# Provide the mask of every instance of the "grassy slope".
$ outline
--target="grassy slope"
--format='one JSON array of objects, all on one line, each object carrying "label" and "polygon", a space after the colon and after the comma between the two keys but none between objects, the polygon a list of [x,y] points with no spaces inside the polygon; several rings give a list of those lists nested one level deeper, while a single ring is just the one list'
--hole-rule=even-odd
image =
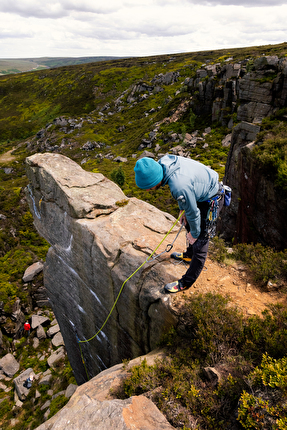
[{"label": "grassy slope", "polygon": [[104,61],[108,61],[123,57],[117,57],[99,56],[97,57],[46,57],[36,58],[14,59],[0,59],[0,74],[10,74],[30,71],[35,69],[38,70],[45,68],[59,67],[69,65],[75,65],[94,62]]},{"label": "grassy slope", "polygon": [[[0,77],[0,154],[15,148],[16,161],[4,166],[13,168],[11,172],[0,168],[0,212],[7,217],[1,221],[0,242],[0,257],[13,259],[14,252],[26,251],[22,256],[25,261],[44,257],[46,246],[33,230],[31,221],[23,196],[23,189],[27,182],[24,169],[24,158],[32,153],[26,147],[38,131],[52,122],[54,118],[64,115],[68,118],[73,117],[78,121],[85,120],[82,127],[73,131],[67,135],[54,125],[50,125],[49,138],[51,147],[65,143],[61,152],[79,162],[85,169],[99,171],[109,177],[118,165],[109,159],[100,157],[110,153],[114,156],[126,156],[129,161],[123,165],[125,180],[123,189],[126,195],[142,198],[159,207],[176,215],[177,211],[176,205],[165,188],[149,195],[135,187],[133,167],[136,161],[133,157],[143,139],[148,138],[156,123],[171,115],[183,100],[188,100],[191,93],[186,93],[183,84],[185,78],[195,76],[197,68],[204,62],[221,62],[226,58],[233,57],[233,62],[263,54],[276,54],[281,57],[287,54],[287,44],[280,45],[168,55],[140,58],[133,58],[84,64],[75,66],[68,66],[47,70]],[[221,139],[229,131],[221,127],[215,127],[208,137],[208,149],[204,151],[199,146],[191,151],[191,157],[199,157],[200,161],[215,168],[222,178],[228,150],[222,148]],[[150,84],[155,76],[170,71],[179,71],[180,79],[172,85],[162,86],[162,90],[137,103],[127,103],[126,98],[136,83],[143,82]],[[161,153],[170,150],[170,143],[165,143],[164,137],[173,132],[180,133],[191,132],[197,128],[203,130],[207,125],[211,125],[209,118],[198,119],[192,129],[189,112],[175,123],[161,126],[156,142],[161,146]],[[82,149],[83,144],[88,141],[105,143],[104,147],[89,152]],[[5,289],[12,278],[5,275]],[[116,106],[114,101],[121,96],[123,102]],[[32,152],[39,151],[35,138]],[[16,282],[13,292],[20,282]],[[105,115],[100,115],[101,109]],[[121,126],[124,130],[119,132]]]},{"label": "grassy slope", "polygon": [[[133,58],[61,67],[55,69],[25,73],[0,77],[0,154],[17,147],[14,153],[16,159],[0,169],[0,211],[7,219],[0,219],[1,297],[5,298],[6,310],[10,310],[14,299],[18,294],[25,303],[25,293],[22,289],[22,274],[27,265],[45,256],[48,245],[37,234],[34,230],[30,213],[25,202],[23,189],[27,182],[24,169],[25,157],[38,150],[34,135],[58,116],[74,117],[78,122],[82,118],[86,120],[81,128],[68,135],[62,132],[61,128],[51,125],[49,138],[51,146],[60,146],[64,139],[66,143],[60,152],[83,164],[83,168],[101,172],[110,178],[112,171],[119,165],[108,159],[98,157],[99,153],[118,155],[128,157],[128,162],[123,165],[126,180],[123,189],[127,195],[142,198],[175,215],[177,211],[176,204],[171,200],[167,190],[162,189],[150,196],[135,187],[133,168],[135,160],[131,155],[138,152],[138,148],[143,138],[147,138],[157,122],[170,115],[181,102],[191,96],[182,89],[185,77],[195,76],[196,70],[203,62],[221,62],[230,57],[237,61],[261,55],[277,55],[281,57],[287,55],[287,44],[280,45],[190,53],[141,58]],[[174,84],[164,87],[162,91],[136,104],[127,103],[126,98],[134,84],[140,81],[149,84],[154,76],[169,71],[180,71],[180,80]],[[209,138],[209,152],[203,153],[202,149],[195,148],[192,156],[200,155],[202,162],[212,165],[222,176],[223,172],[219,165],[224,165],[228,153],[221,148],[221,139],[227,130],[214,128]],[[185,115],[175,124],[162,126],[158,141],[163,152],[171,148],[161,137],[171,132],[192,132],[189,115]],[[104,142],[105,146],[90,152],[82,150],[82,145],[88,141]],[[209,119],[205,117],[204,121],[198,121],[194,127],[203,130],[205,126],[211,125]],[[123,96],[122,110],[117,110],[114,102],[119,96]],[[102,121],[99,113],[102,109],[104,116]],[[27,149],[28,144],[33,148],[32,152]],[[13,169],[5,172],[4,167]],[[124,131],[118,131],[124,125]],[[108,102],[110,107],[105,109]]]}]

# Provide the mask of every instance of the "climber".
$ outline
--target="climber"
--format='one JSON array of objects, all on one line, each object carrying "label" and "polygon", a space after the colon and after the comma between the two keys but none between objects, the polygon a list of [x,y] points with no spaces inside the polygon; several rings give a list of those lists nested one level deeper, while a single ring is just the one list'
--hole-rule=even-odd
[{"label": "climber", "polygon": [[[183,213],[180,222],[183,223],[187,231],[186,236],[189,243],[186,251],[182,253],[175,252],[171,254],[172,258],[190,263],[189,267],[184,275],[179,280],[164,285],[167,292],[175,293],[190,288],[199,276],[204,266],[206,260],[209,243],[210,232],[208,227],[212,225],[213,229],[216,220],[224,202],[223,195],[223,186],[218,182],[218,173],[195,160],[173,155],[165,155],[157,163],[153,158],[143,157],[137,161],[134,169],[136,183],[139,188],[149,191],[156,190],[162,186],[168,184],[172,195],[177,201],[180,209],[180,214]],[[210,215],[213,222],[209,223]]]},{"label": "climber", "polygon": [[29,323],[27,322],[25,322],[24,325],[24,329],[28,337],[30,334],[30,329],[31,327]]},{"label": "climber", "polygon": [[32,373],[31,373],[27,379],[23,384],[23,386],[29,389],[30,388],[31,388],[33,381],[34,377]]}]

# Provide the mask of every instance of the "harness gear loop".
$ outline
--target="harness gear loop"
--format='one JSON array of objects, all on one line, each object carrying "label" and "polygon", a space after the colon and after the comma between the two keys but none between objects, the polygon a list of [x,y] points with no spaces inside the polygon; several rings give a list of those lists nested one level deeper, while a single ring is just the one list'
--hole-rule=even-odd
[{"label": "harness gear loop", "polygon": [[216,232],[216,223],[218,216],[219,202],[223,197],[224,199],[224,190],[222,189],[218,192],[219,193],[210,199],[206,201],[209,203],[209,207],[206,220],[207,229],[207,233],[209,237],[209,238],[213,238],[215,236]]}]

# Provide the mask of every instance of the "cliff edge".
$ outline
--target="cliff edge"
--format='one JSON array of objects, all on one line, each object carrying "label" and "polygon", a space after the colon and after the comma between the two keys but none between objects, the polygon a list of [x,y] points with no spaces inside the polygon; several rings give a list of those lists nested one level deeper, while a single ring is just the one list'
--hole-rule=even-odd
[{"label": "cliff edge", "polygon": [[[171,303],[171,296],[164,293],[163,287],[168,281],[178,279],[185,268],[169,263],[169,254],[165,254],[157,259],[148,261],[138,272],[137,270],[160,243],[175,221],[172,216],[157,209],[149,204],[134,198],[128,199],[117,185],[100,174],[85,171],[79,165],[68,158],[59,154],[44,153],[31,156],[26,159],[28,182],[27,197],[37,230],[51,245],[47,254],[44,270],[44,282],[50,302],[61,329],[70,362],[79,385],[103,370],[121,362],[125,359],[131,359],[147,353],[155,348],[159,339],[176,321],[176,315]],[[168,243],[172,242],[180,227],[176,226],[158,250],[157,254],[161,253]],[[182,231],[176,242],[177,250],[182,250],[185,246],[185,236]],[[126,281],[135,272],[134,276]]]}]

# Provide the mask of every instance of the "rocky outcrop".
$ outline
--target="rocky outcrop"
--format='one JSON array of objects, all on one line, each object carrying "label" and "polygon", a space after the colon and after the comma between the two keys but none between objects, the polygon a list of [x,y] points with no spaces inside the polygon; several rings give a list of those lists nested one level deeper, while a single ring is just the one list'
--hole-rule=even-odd
[{"label": "rocky outcrop", "polygon": [[232,240],[236,243],[261,243],[272,247],[279,250],[286,249],[286,241],[287,221],[286,217],[287,205],[286,197],[283,192],[275,188],[273,179],[263,174],[258,164],[252,154],[255,144],[254,142],[260,129],[259,125],[243,122],[234,127],[232,134],[230,151],[227,162],[224,182],[232,188],[232,201],[228,211],[223,211],[218,226],[219,230],[224,238],[228,240]]},{"label": "rocky outcrop", "polygon": [[236,120],[257,123],[261,123],[263,118],[273,113],[280,108],[285,107],[287,103],[287,61],[285,58],[279,59],[276,55],[257,58],[254,62],[245,60],[238,63],[203,65],[201,69],[198,69],[196,78],[187,78],[185,84],[193,94],[193,98],[191,103],[193,111],[198,115],[211,115],[213,122],[217,121],[232,128],[233,122],[232,116],[235,114],[237,116]]},{"label": "rocky outcrop", "polygon": [[120,381],[127,377],[129,368],[139,364],[144,358],[149,366],[154,363],[155,358],[162,358],[165,354],[162,352],[155,351],[143,357],[140,357],[130,362],[128,366],[121,364],[115,366],[102,372],[90,381],[78,387],[76,391],[66,406],[50,419],[37,428],[39,430],[51,430],[56,429],[60,430],[68,428],[87,430],[93,429],[104,430],[111,428],[121,430],[135,429],[156,430],[170,430],[174,428],[168,422],[151,400],[144,396],[134,396],[128,399],[120,400],[113,396],[113,392],[119,385]]},{"label": "rocky outcrop", "polygon": [[[245,60],[237,63],[205,65],[198,69],[196,79],[187,78],[185,84],[193,95],[191,102],[192,110],[198,115],[208,115],[212,120],[228,126],[232,131],[231,143],[226,168],[224,182],[232,188],[232,203],[228,211],[224,211],[218,224],[218,229],[225,240],[231,240],[235,243],[244,242],[258,242],[281,250],[286,248],[286,231],[287,223],[285,214],[287,207],[286,196],[274,187],[274,178],[266,176],[252,155],[252,151],[255,147],[254,142],[259,131],[262,120],[287,106],[287,58],[280,59],[276,56],[267,56],[251,60]],[[238,123],[234,128],[234,120]]]},{"label": "rocky outcrop", "polygon": [[[162,334],[176,322],[176,317],[173,311],[171,296],[164,294],[163,286],[168,281],[178,279],[181,275],[184,268],[170,264],[168,254],[143,265],[147,258],[162,240],[175,221],[169,214],[161,212],[149,204],[134,198],[127,199],[120,188],[102,175],[85,171],[78,165],[68,158],[58,154],[44,153],[27,158],[27,173],[30,183],[27,190],[27,196],[37,230],[51,244],[44,267],[44,283],[54,312],[61,329],[69,359],[79,385],[102,370],[120,362],[125,358],[134,358],[154,349]],[[178,250],[185,247],[185,238],[183,233],[177,240]],[[178,227],[175,227],[169,238],[169,243],[174,239]],[[159,253],[165,249],[167,243],[163,243],[157,252]]]}]

